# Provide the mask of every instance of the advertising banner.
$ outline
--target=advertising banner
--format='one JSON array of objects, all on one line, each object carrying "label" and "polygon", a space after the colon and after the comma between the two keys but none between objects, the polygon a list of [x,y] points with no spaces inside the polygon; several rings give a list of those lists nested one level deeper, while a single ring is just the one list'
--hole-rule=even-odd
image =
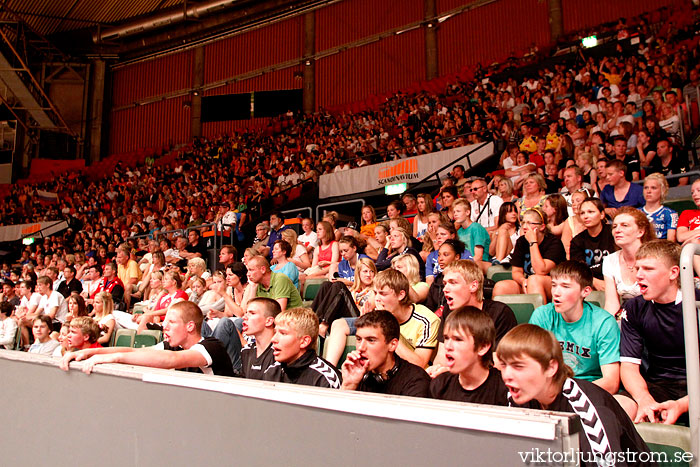
[{"label": "advertising banner", "polygon": [[[425,178],[434,172],[472,151],[467,160],[463,158],[459,163],[467,168],[477,164],[494,153],[494,144],[490,143],[475,151],[473,150],[481,144],[470,145],[418,156],[348,170],[336,173],[321,175],[319,182],[319,192],[320,198],[326,198],[367,192],[382,188],[387,185],[399,183],[415,183]],[[439,174],[442,176],[448,173],[453,167],[449,166]]]}]

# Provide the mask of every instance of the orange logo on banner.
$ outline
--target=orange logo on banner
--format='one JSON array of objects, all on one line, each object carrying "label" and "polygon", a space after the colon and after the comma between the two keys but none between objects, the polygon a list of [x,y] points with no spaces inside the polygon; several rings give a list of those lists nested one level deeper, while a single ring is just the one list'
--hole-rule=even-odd
[{"label": "orange logo on banner", "polygon": [[378,183],[382,185],[417,179],[419,178],[418,171],[418,163],[416,159],[407,159],[396,164],[379,170],[378,175]]},{"label": "orange logo on banner", "polygon": [[41,230],[41,225],[39,224],[34,224],[26,227],[22,229],[21,234],[24,235],[28,235],[34,233],[35,233]]}]

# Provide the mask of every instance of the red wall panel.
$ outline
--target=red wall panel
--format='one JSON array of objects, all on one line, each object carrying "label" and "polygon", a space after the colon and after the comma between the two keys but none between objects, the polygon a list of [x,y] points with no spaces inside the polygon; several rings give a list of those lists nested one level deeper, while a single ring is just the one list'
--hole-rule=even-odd
[{"label": "red wall panel", "polygon": [[[480,62],[485,65],[526,49],[533,43],[542,46],[550,42],[547,1],[537,0],[500,0],[448,19],[438,26],[438,48],[439,76],[448,75]],[[405,88],[425,78],[425,58],[424,29],[418,29],[349,50],[316,61],[316,105],[330,107],[362,100],[374,95]],[[204,84],[222,80],[273,65],[302,58],[303,52],[303,17],[297,17],[205,46]],[[315,11],[316,31],[315,46],[317,52],[358,40],[423,19],[423,0],[346,0]],[[160,145],[167,142],[184,142],[190,139],[190,109],[183,106],[185,97],[111,113],[110,152],[125,152],[141,147]],[[194,50],[181,53],[118,69],[113,72],[112,98],[114,107],[126,106],[134,101],[192,87]],[[577,30],[676,3],[682,0],[587,0],[562,0],[565,31]],[[293,74],[302,70],[303,64],[206,91],[205,96],[243,92],[300,88],[303,82]],[[265,118],[251,121],[216,122],[203,124],[203,133],[209,136],[245,127],[265,126]],[[470,0],[436,0],[439,13],[468,4]]]},{"label": "red wall panel", "polygon": [[664,6],[680,2],[669,0],[618,0],[614,1],[604,0],[588,0],[584,2],[577,0],[562,0],[562,8],[564,28],[565,32],[571,32],[591,27],[608,22],[617,20],[621,17],[630,18],[645,12],[654,10]]},{"label": "red wall panel", "polygon": [[217,81],[272,65],[295,59],[301,59],[303,44],[302,26],[303,17],[297,17],[224,40],[219,41],[205,46],[205,64],[204,83]]},{"label": "red wall panel", "polygon": [[191,50],[116,69],[113,74],[112,98],[114,107],[124,106],[138,100],[174,91],[192,86],[192,76],[194,51]]},{"label": "red wall panel", "polygon": [[316,11],[316,48],[317,52],[336,46],[351,42],[423,19],[423,0],[347,0]]},{"label": "red wall panel", "polygon": [[[483,66],[502,59],[511,53],[527,49],[533,42],[539,46],[547,44],[550,40],[547,3],[536,0],[503,0],[476,8],[450,18],[438,26],[438,57],[439,75],[446,75],[480,62]],[[443,12],[464,4],[464,1],[448,0],[438,0],[437,11]]]},{"label": "red wall panel", "polygon": [[191,118],[190,107],[184,107],[185,96],[155,103],[124,110],[112,112],[110,126],[110,154],[131,152],[136,149],[161,146],[167,143],[177,143],[186,142],[191,139],[190,132]]},{"label": "red wall panel", "polygon": [[425,52],[423,31],[419,29],[390,37],[369,45],[355,48],[325,58],[316,62],[316,106],[328,107],[360,100],[372,95],[404,88],[425,77]]}]

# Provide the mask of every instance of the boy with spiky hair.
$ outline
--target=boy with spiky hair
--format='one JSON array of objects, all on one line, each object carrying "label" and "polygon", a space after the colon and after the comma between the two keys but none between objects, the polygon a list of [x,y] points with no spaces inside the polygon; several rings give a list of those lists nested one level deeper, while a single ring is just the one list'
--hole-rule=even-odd
[{"label": "boy with spiky hair", "polygon": [[274,363],[273,349],[271,343],[272,338],[275,333],[275,318],[282,311],[278,301],[265,297],[257,297],[249,301],[243,320],[243,332],[251,341],[241,350],[242,368],[242,377],[261,380],[266,369]]}]

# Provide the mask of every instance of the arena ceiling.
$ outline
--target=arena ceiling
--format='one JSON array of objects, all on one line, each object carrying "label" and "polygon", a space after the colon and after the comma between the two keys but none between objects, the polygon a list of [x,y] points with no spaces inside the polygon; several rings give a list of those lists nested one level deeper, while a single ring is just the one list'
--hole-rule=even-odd
[{"label": "arena ceiling", "polygon": [[244,28],[277,18],[300,14],[340,0],[98,0],[0,0],[0,24],[22,22],[34,33],[46,38],[63,51],[73,56],[100,54],[115,54],[124,59],[132,58],[191,40],[197,40],[222,31]]},{"label": "arena ceiling", "polygon": [[186,0],[48,0],[6,0],[1,2],[0,18],[4,21],[13,20],[12,12],[16,13],[35,32],[47,37],[57,33],[80,29],[112,26],[129,19],[164,11],[183,4]]}]

